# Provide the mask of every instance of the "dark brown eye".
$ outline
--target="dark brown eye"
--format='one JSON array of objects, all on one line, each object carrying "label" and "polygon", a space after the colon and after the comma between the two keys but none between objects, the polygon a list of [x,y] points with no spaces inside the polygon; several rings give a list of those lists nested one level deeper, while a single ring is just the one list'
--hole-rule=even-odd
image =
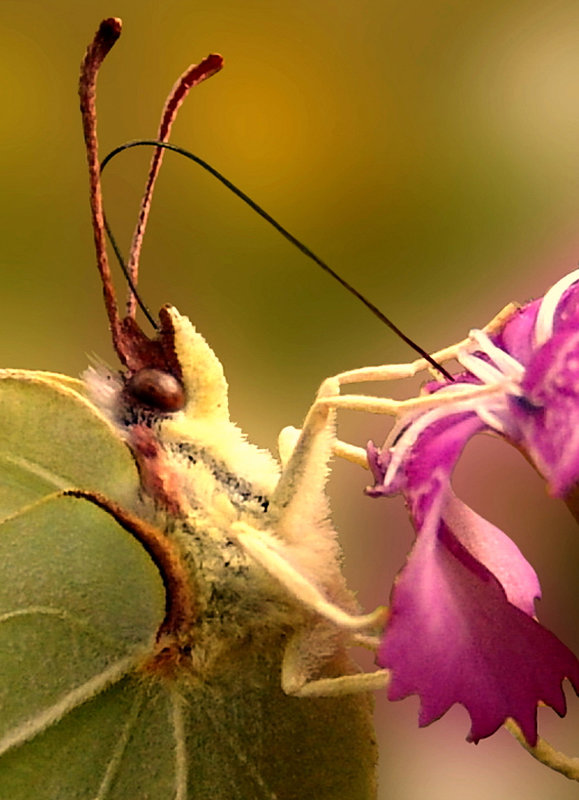
[{"label": "dark brown eye", "polygon": [[163,412],[174,412],[182,409],[185,404],[185,392],[180,382],[172,374],[153,368],[143,368],[137,372],[127,381],[126,390],[132,397],[142,404]]}]

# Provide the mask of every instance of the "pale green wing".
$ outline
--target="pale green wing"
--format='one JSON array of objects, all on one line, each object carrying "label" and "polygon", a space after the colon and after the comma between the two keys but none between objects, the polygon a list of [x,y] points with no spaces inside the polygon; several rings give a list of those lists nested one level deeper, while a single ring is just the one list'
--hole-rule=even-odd
[{"label": "pale green wing", "polygon": [[43,734],[6,754],[0,761],[0,796],[18,800],[54,800],[128,800],[304,800],[372,800],[375,796],[375,743],[372,729],[369,698],[362,696],[308,700],[287,697],[280,689],[278,653],[253,653],[237,653],[237,667],[205,683],[191,676],[169,682],[139,675],[124,679],[77,708]]},{"label": "pale green wing", "polygon": [[[280,689],[280,664],[284,641],[231,643],[231,650],[203,676],[191,666],[177,678],[160,678],[144,668],[165,612],[165,591],[159,572],[141,545],[107,513],[86,500],[54,494],[55,489],[78,488],[99,492],[134,510],[138,508],[138,474],[129,451],[107,420],[83,397],[74,383],[55,376],[0,372],[0,662],[0,798],[8,800],[334,800],[373,800],[375,748],[368,697],[290,699]],[[335,664],[333,674],[341,674],[347,664]]]},{"label": "pale green wing", "polygon": [[[164,615],[165,593],[160,575],[144,549],[105,512],[82,499],[52,495],[0,523],[0,798],[12,799],[39,797],[67,799],[92,797],[85,776],[97,769],[99,748],[103,748],[108,724],[118,736],[118,727],[124,725],[125,707],[119,702],[103,712],[100,694],[140,666],[153,649],[155,636]],[[74,758],[65,753],[81,752],[84,770],[66,790],[68,766],[74,765]],[[55,746],[53,732],[65,727],[68,735]],[[102,733],[92,727],[99,714],[104,714]],[[52,777],[55,764],[60,764],[61,791],[56,777]],[[40,752],[40,762],[35,762],[33,752]],[[82,722],[88,711],[88,727]]]},{"label": "pale green wing", "polygon": [[[317,800],[371,800],[376,797],[375,770],[377,755],[371,715],[373,703],[368,695],[360,695],[312,699],[290,697],[284,694],[280,685],[281,650],[246,649],[232,654],[230,669],[203,686],[184,693],[182,703],[185,719],[185,737],[189,769],[189,800],[301,800],[308,797]],[[328,674],[342,674],[348,663],[336,663]]]},{"label": "pale green wing", "polygon": [[0,372],[0,519],[45,496],[61,489],[78,488],[99,492],[128,508],[136,508],[139,477],[131,453],[111,424],[78,390],[83,385],[73,379],[47,373],[6,370]]},{"label": "pale green wing", "polygon": [[86,385],[84,381],[80,379],[58,373],[48,371],[38,370],[8,369],[2,369],[0,372],[0,378],[11,378],[17,380],[35,380],[47,382],[59,385],[73,390],[84,396],[87,396]]}]

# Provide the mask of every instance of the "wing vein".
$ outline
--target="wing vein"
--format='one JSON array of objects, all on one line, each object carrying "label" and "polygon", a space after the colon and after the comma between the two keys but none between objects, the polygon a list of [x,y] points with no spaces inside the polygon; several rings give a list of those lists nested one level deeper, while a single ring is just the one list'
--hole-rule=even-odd
[{"label": "wing vein", "polygon": [[53,616],[69,624],[91,635],[102,644],[111,647],[119,648],[119,641],[105,635],[84,619],[78,618],[64,609],[56,608],[49,606],[32,606],[14,610],[0,614],[0,625],[11,620],[21,617],[40,615]]},{"label": "wing vein", "polygon": [[187,800],[188,794],[188,771],[186,738],[185,721],[185,702],[182,696],[174,690],[171,694],[171,719],[175,741],[175,800]]},{"label": "wing vein", "polygon": [[13,456],[3,452],[0,456],[1,459],[8,463],[21,468],[25,471],[41,479],[51,486],[57,489],[66,489],[70,484],[70,480],[56,474],[37,463],[23,457]]},{"label": "wing vein", "polygon": [[55,703],[13,729],[0,739],[0,756],[13,749],[24,744],[37,736],[56,723],[76,707],[91,699],[108,687],[118,682],[142,660],[150,648],[140,647],[129,655],[115,662],[86,682],[70,691]]},{"label": "wing vein", "polygon": [[[232,736],[229,728],[216,719],[216,715],[212,715],[208,714],[205,708],[201,708],[202,712],[219,739],[226,743],[237,761],[241,766],[245,774],[249,775],[265,800],[278,800],[278,796],[267,784],[244,752],[240,742]],[[216,706],[224,707],[222,702],[215,692],[211,692]]]},{"label": "wing vein", "polygon": [[119,771],[121,764],[131,733],[138,718],[144,702],[145,696],[144,690],[141,690],[134,700],[120,735],[117,740],[113,751],[97,793],[93,800],[105,800]]}]

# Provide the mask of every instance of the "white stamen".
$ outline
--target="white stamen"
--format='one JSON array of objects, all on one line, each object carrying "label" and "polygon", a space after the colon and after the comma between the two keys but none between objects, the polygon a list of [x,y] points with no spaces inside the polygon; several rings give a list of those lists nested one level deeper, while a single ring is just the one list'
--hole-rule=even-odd
[{"label": "white stamen", "polygon": [[[389,450],[391,457],[384,479],[384,484],[387,488],[393,481],[408,453],[412,449],[421,433],[440,419],[456,414],[473,413],[488,427],[504,435],[507,429],[504,420],[507,409],[507,395],[519,396],[523,394],[520,384],[525,373],[525,367],[515,358],[492,342],[485,331],[474,329],[470,332],[467,345],[458,348],[455,356],[459,363],[483,384],[480,389],[486,388],[488,395],[461,400],[460,393],[477,386],[458,381],[443,387],[433,396],[442,395],[440,405],[410,420],[408,414],[401,418],[391,431],[384,446]],[[475,353],[485,354],[492,363]],[[447,397],[453,393],[457,399]],[[389,446],[390,441],[396,443]]]},{"label": "white stamen", "polygon": [[[394,446],[390,450],[392,456],[383,481],[386,488],[392,482],[408,452],[413,446],[421,433],[440,419],[445,418],[452,414],[458,414],[472,412],[476,413],[482,421],[501,432],[505,431],[499,417],[492,412],[499,412],[504,405],[504,397],[502,391],[498,398],[494,396],[488,398],[486,402],[479,399],[464,401],[457,400],[456,405],[444,405],[428,412],[419,417],[403,432]],[[487,411],[485,418],[481,415]]]},{"label": "white stamen", "polygon": [[459,352],[458,357],[459,363],[464,367],[484,384],[497,384],[505,382],[505,377],[501,371],[496,367],[479,357],[467,352]]},{"label": "white stamen", "polygon": [[479,349],[491,358],[494,363],[501,371],[504,375],[509,377],[516,381],[522,380],[525,370],[521,363],[508,353],[500,348],[491,341],[489,337],[484,331],[477,329],[472,329],[469,334],[469,338],[474,341]]},{"label": "white stamen", "polygon": [[562,296],[569,287],[579,280],[579,270],[574,270],[555,283],[546,293],[540,305],[535,324],[534,331],[534,343],[536,347],[540,347],[545,344],[552,335],[554,322],[554,316]]},{"label": "white stamen", "polygon": [[498,432],[504,434],[507,432],[504,424],[500,417],[495,413],[493,409],[481,404],[475,409],[477,415],[481,421]]},{"label": "white stamen", "polygon": [[486,385],[491,386],[495,386],[506,394],[512,394],[520,396],[522,392],[517,382],[510,377],[505,375],[498,369],[479,357],[466,353],[460,353],[458,359],[462,365]]}]

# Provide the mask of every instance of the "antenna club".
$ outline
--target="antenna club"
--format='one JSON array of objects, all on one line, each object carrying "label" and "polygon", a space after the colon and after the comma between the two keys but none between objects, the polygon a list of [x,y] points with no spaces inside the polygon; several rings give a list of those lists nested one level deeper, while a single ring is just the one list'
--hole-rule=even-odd
[{"label": "antenna club", "polygon": [[217,53],[211,53],[199,64],[195,65],[191,65],[181,78],[184,88],[191,89],[195,84],[200,83],[210,77],[223,68],[223,57]]},{"label": "antenna club", "polygon": [[79,86],[80,103],[89,172],[90,201],[98,269],[101,277],[106,307],[115,347],[123,363],[127,363],[127,357],[121,335],[120,322],[106,249],[98,151],[96,107],[96,90],[97,76],[104,59],[119,37],[122,29],[121,19],[111,17],[102,21],[92,41],[88,47],[82,62]]},{"label": "antenna club", "polygon": [[[172,127],[180,107],[192,88],[221,70],[224,61],[221,55],[213,53],[206,57],[198,64],[191,64],[175,83],[165,103],[162,113],[157,139],[162,142],[168,142]],[[130,288],[127,304],[127,316],[135,318],[136,306],[141,303],[135,290],[138,278],[138,268],[141,249],[149,214],[153,191],[163,158],[163,149],[158,147],[153,155],[130,250],[127,272]]]},{"label": "antenna club", "polygon": [[104,59],[110,51],[120,36],[122,29],[122,19],[111,17],[102,21],[92,41],[88,47],[81,66],[80,91],[82,101],[83,99],[83,92],[91,89],[94,93],[94,86],[91,86]]},{"label": "antenna club", "polygon": [[84,60],[87,69],[96,72],[99,68],[106,56],[112,48],[120,36],[122,29],[122,20],[119,18],[112,17],[103,20],[100,24],[98,29],[92,41],[88,47]]},{"label": "antenna club", "polygon": [[106,55],[121,35],[122,29],[122,22],[121,18],[115,17],[111,17],[105,19],[101,22],[94,41],[95,45],[98,43],[104,52],[102,56]]}]

